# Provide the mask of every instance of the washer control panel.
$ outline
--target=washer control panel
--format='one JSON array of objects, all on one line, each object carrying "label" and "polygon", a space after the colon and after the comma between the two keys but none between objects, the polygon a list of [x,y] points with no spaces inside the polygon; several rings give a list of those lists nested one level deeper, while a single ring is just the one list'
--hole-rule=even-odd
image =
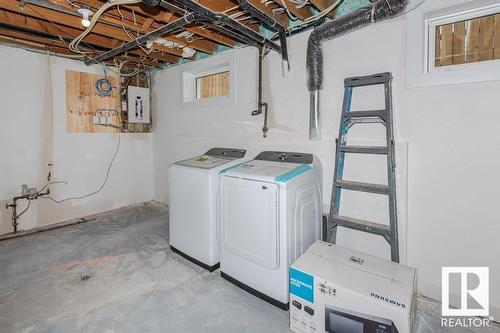
[{"label": "washer control panel", "polygon": [[261,160],[278,162],[282,162],[302,164],[309,164],[313,163],[313,155],[308,153],[285,152],[271,151],[264,151],[259,154],[254,160]]},{"label": "washer control panel", "polygon": [[227,158],[232,159],[237,159],[245,157],[246,153],[245,149],[223,148],[213,148],[211,149],[205,153],[205,155],[215,157]]}]

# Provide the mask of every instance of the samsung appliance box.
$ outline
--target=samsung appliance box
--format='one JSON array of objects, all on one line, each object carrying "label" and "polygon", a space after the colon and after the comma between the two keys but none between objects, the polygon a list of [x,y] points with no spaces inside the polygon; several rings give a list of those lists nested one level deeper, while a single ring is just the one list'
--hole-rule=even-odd
[{"label": "samsung appliance box", "polygon": [[290,329],[297,333],[412,333],[416,311],[416,269],[408,267],[355,251],[317,240],[290,268]]}]

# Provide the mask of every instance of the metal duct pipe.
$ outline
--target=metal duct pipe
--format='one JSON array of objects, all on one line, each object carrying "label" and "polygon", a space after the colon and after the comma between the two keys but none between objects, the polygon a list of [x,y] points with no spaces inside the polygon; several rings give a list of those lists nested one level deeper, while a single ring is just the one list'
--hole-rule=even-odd
[{"label": "metal duct pipe", "polygon": [[312,32],[308,40],[306,63],[307,69],[307,86],[310,93],[310,140],[320,140],[319,121],[319,92],[322,88],[323,80],[323,63],[322,44],[327,41],[377,22],[380,22],[401,15],[413,9],[426,0],[376,0],[371,5],[363,7],[318,27]]}]

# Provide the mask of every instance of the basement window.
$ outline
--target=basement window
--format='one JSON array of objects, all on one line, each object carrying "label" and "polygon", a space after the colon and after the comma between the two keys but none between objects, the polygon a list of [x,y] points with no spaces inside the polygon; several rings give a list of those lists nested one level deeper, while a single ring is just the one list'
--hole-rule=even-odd
[{"label": "basement window", "polygon": [[472,66],[479,71],[488,70],[493,64],[497,67],[500,56],[500,4],[496,3],[488,5],[492,1],[475,1],[476,6],[466,9],[460,7],[437,16],[429,15],[426,21],[426,28],[428,37],[427,50],[428,57],[427,68],[428,72],[439,71],[448,71]]},{"label": "basement window", "polygon": [[215,73],[196,77],[196,98],[198,99],[214,97],[221,96],[228,96],[230,92],[230,80],[229,71],[224,71]]},{"label": "basement window", "polygon": [[496,0],[475,0],[463,2],[457,5],[457,0],[443,0],[439,1],[427,1],[407,14],[407,34],[406,38],[407,48],[407,86],[411,88],[487,81],[500,80],[500,2]]},{"label": "basement window", "polygon": [[[235,92],[234,67],[230,58],[222,62],[210,58],[199,61],[183,65],[183,70],[181,71],[182,91],[181,100],[183,109],[214,107],[221,107],[233,104]],[[229,58],[229,54],[224,57]]]}]

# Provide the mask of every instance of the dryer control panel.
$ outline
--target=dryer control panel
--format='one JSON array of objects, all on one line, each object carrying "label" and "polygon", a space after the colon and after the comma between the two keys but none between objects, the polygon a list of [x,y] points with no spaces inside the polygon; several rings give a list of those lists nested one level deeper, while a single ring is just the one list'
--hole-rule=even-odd
[{"label": "dryer control panel", "polygon": [[213,148],[208,151],[204,154],[206,155],[214,157],[226,158],[231,159],[237,159],[245,157],[246,153],[246,149],[221,148]]},{"label": "dryer control panel", "polygon": [[313,164],[313,155],[308,153],[285,152],[271,151],[264,151],[259,154],[254,160],[261,160],[278,162],[282,162],[302,164]]}]

